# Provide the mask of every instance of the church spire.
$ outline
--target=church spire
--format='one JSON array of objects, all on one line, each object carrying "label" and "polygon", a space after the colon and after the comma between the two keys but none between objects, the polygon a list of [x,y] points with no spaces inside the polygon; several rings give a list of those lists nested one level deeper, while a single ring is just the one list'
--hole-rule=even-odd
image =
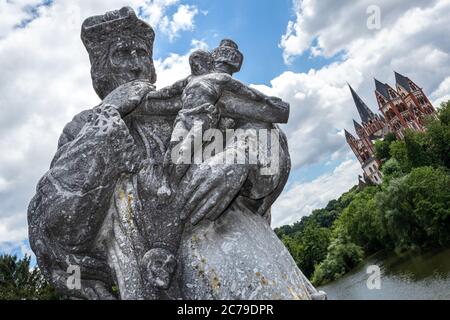
[{"label": "church spire", "polygon": [[364,102],[353,89],[350,85],[348,85],[349,87],[354,101],[360,116],[363,123],[367,123],[372,119],[375,117],[374,113],[370,110]]},{"label": "church spire", "polygon": [[350,132],[348,132],[345,128],[344,132],[345,130],[345,136],[347,141],[357,140],[356,139]]},{"label": "church spire", "polygon": [[364,130],[362,126],[355,120],[353,120],[354,125],[355,129],[355,130],[357,133],[361,130]]},{"label": "church spire", "polygon": [[396,81],[397,86],[401,86],[402,88],[408,92],[412,92],[413,91],[411,87],[409,82],[410,80],[406,77],[397,72],[394,71],[395,75]]},{"label": "church spire", "polygon": [[374,81],[375,81],[376,91],[380,94],[384,96],[387,100],[390,100],[389,94],[388,92],[387,85],[381,82],[375,78]]}]

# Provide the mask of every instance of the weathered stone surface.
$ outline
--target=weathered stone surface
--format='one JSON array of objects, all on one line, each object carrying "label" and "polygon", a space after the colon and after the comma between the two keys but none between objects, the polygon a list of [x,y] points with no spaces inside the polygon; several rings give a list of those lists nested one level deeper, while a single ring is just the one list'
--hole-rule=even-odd
[{"label": "weathered stone surface", "polygon": [[[152,85],[156,78],[152,57],[154,33],[151,27],[139,20],[130,8],[124,9],[87,19],[82,28],[82,38],[91,58],[93,86],[103,101],[100,105],[79,114],[65,128],[59,140],[58,149],[50,168],[38,184],[36,195],[30,203],[29,212],[30,243],[45,276],[63,293],[75,298],[92,299],[298,299],[323,298],[303,275],[270,227],[270,208],[284,188],[290,171],[290,161],[286,138],[276,124],[288,122],[289,105],[277,98],[266,96],[233,79],[232,74],[240,70],[244,57],[233,40],[224,40],[212,53],[201,51],[193,53],[190,60],[192,75],[158,91]],[[224,148],[199,162],[190,164],[174,162],[172,152],[181,145],[180,150],[188,150],[192,140],[212,131],[211,140],[200,141],[198,146],[207,149],[221,144]],[[240,129],[250,133],[243,139],[228,138],[218,143],[218,139],[230,129]],[[67,286],[73,275],[67,272],[74,266],[81,270],[81,288]],[[272,132],[270,139],[259,144],[263,130]],[[248,144],[250,150],[259,152],[253,163],[250,153],[241,146]],[[245,163],[226,162],[222,160],[236,157]],[[277,170],[269,174],[262,173],[274,164]],[[189,154],[189,160],[195,160],[198,154]],[[113,287],[119,288],[119,296],[114,292]]]},{"label": "weathered stone surface", "polygon": [[250,300],[283,299],[311,299],[312,286],[301,273],[287,250],[278,239],[264,218],[255,214],[239,204],[233,204],[222,217],[213,222],[203,222],[185,233],[182,243],[181,258],[183,262],[182,279],[184,298],[191,299]]}]

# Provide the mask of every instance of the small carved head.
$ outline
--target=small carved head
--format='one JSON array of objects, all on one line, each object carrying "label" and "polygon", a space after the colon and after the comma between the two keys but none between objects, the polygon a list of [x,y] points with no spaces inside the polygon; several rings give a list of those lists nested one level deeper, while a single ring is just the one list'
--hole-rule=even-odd
[{"label": "small carved head", "polygon": [[201,75],[206,74],[212,71],[214,66],[214,60],[212,56],[209,52],[202,50],[196,50],[190,55],[189,60],[192,75]]},{"label": "small carved head", "polygon": [[147,281],[153,286],[160,289],[165,290],[169,288],[174,274],[177,266],[177,262],[175,256],[166,249],[160,248],[154,248],[147,252],[144,256],[142,260],[142,264],[146,273]]},{"label": "small carved head", "polygon": [[242,53],[240,52],[237,44],[233,40],[227,39],[223,39],[218,47],[212,51],[212,55],[215,61],[215,67],[218,71],[225,72],[231,74],[239,72],[242,66],[244,57]]}]

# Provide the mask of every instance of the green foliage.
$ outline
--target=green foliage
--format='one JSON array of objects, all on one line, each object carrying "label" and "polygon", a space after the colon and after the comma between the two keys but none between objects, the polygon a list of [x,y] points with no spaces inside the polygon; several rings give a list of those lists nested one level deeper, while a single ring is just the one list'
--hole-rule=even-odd
[{"label": "green foliage", "polygon": [[390,153],[391,157],[397,161],[400,165],[401,168],[403,172],[408,172],[411,170],[411,166],[408,157],[408,152],[405,141],[394,141],[390,146]]},{"label": "green foliage", "polygon": [[303,217],[300,221],[295,223],[292,225],[288,225],[275,229],[275,232],[280,239],[286,236],[291,236],[295,234],[303,232],[303,231],[308,223],[314,223],[321,227],[326,228],[330,228],[342,212],[344,208],[346,208],[358,192],[357,188],[355,187],[349,191],[345,193],[337,200],[333,200],[329,202],[326,208],[322,209],[314,210],[310,216]]},{"label": "green foliage", "polygon": [[332,232],[332,228],[335,222],[339,217],[344,209],[350,204],[359,191],[355,187],[348,192],[343,194],[339,199],[330,201],[327,206],[323,209],[314,210],[310,216],[301,218],[301,221],[296,223],[291,226],[284,226],[275,230],[276,233],[288,249],[299,267],[303,271],[306,276],[310,277],[314,271],[316,266],[326,258],[328,248]]},{"label": "green foliage", "polygon": [[363,248],[365,252],[372,253],[382,249],[384,244],[384,230],[383,232],[381,217],[375,202],[374,197],[378,189],[374,187],[367,187],[363,192],[359,193],[344,211],[340,217],[336,222],[336,229],[339,233],[339,234],[347,236],[350,241],[357,244]]},{"label": "green foliage", "polygon": [[435,164],[446,166],[448,168],[450,168],[450,100],[449,102],[442,104],[439,113],[439,119],[434,121],[429,121],[427,125],[427,133],[426,131],[428,146],[427,150],[429,155],[433,155],[435,160]]},{"label": "green foliage", "polygon": [[443,124],[441,125],[450,126],[450,101],[448,101],[443,103],[442,103],[439,110],[438,109],[438,113],[439,121]]},{"label": "green foliage", "polygon": [[58,296],[53,288],[47,283],[38,269],[30,270],[30,257],[27,256],[19,260],[16,256],[6,255],[0,255],[0,300],[53,300],[58,299]]},{"label": "green foliage", "polygon": [[375,142],[375,154],[377,158],[383,161],[387,161],[391,158],[390,151],[390,146],[392,142],[396,141],[396,135],[392,133],[388,133],[384,139],[383,140],[379,140]]},{"label": "green foliage", "polygon": [[[394,141],[389,145],[390,156],[398,161],[404,173],[408,173],[414,168],[426,166],[445,166],[450,169],[450,126],[449,122],[450,116],[450,102],[442,104],[438,114],[438,119],[431,118],[427,120],[426,128],[426,132],[414,132],[410,130],[406,131],[404,141]],[[379,148],[386,148],[379,145]]]},{"label": "green foliage", "polygon": [[407,154],[407,158],[410,164],[411,168],[415,168],[423,166],[431,165],[431,159],[427,154],[425,150],[426,146],[422,140],[421,142],[421,138],[424,138],[422,133],[418,134],[411,132],[407,132],[405,139],[405,143]]},{"label": "green foliage", "polygon": [[430,246],[437,247],[450,245],[450,176],[447,170],[442,168],[424,167],[413,169],[411,173],[404,177],[391,181],[388,187],[384,191],[377,194],[376,200],[380,210],[383,222],[387,232],[393,240],[397,249],[401,250],[413,247],[423,247]]},{"label": "green foliage", "polygon": [[404,173],[408,173],[414,168],[431,165],[441,165],[440,159],[429,153],[430,144],[428,134],[429,133],[415,132],[407,130],[405,134],[405,138],[401,141],[395,141],[390,144],[390,156],[397,161],[401,169]]},{"label": "green foliage", "polygon": [[318,265],[312,277],[312,282],[317,286],[326,284],[339,278],[352,269],[365,257],[362,248],[341,236],[333,240],[328,249],[328,253],[326,259]]},{"label": "green foliage", "polygon": [[285,236],[282,240],[292,255],[297,264],[307,277],[311,276],[317,264],[324,260],[327,254],[327,249],[330,243],[330,237],[331,231],[327,228],[323,228],[314,223],[308,223],[305,227],[303,231],[292,236]]},{"label": "green foliage", "polygon": [[404,175],[404,173],[399,162],[396,159],[392,158],[387,161],[387,162],[383,164],[382,171],[384,178],[385,181],[389,181],[392,178],[398,178]]}]

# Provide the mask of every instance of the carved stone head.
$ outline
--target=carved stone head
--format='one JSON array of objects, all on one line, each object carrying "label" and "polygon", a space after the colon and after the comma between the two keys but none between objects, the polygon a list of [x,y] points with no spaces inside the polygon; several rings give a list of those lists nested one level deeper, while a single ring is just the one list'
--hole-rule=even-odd
[{"label": "carved stone head", "polygon": [[214,67],[214,60],[212,56],[209,52],[202,50],[196,50],[190,55],[189,60],[192,75],[201,75],[206,74],[212,71]]},{"label": "carved stone head", "polygon": [[105,98],[108,94],[121,85],[139,79],[148,80],[153,83],[156,82],[156,74],[152,58],[153,52],[153,45],[155,34],[152,28],[146,23],[138,18],[133,10],[127,6],[119,10],[110,12],[103,15],[91,17],[85,20],[82,27],[81,38],[89,54],[91,65],[91,76],[94,88],[101,99]]},{"label": "carved stone head", "polygon": [[233,40],[227,39],[223,39],[218,47],[212,51],[212,55],[215,61],[215,66],[216,70],[227,73],[231,75],[240,71],[243,63],[244,56],[239,50],[238,46]]},{"label": "carved stone head", "polygon": [[160,248],[152,249],[145,254],[142,260],[142,264],[147,276],[147,280],[151,285],[155,287],[163,290],[167,290],[170,286],[172,278],[176,269],[177,263],[175,256],[170,252],[166,249]]}]

